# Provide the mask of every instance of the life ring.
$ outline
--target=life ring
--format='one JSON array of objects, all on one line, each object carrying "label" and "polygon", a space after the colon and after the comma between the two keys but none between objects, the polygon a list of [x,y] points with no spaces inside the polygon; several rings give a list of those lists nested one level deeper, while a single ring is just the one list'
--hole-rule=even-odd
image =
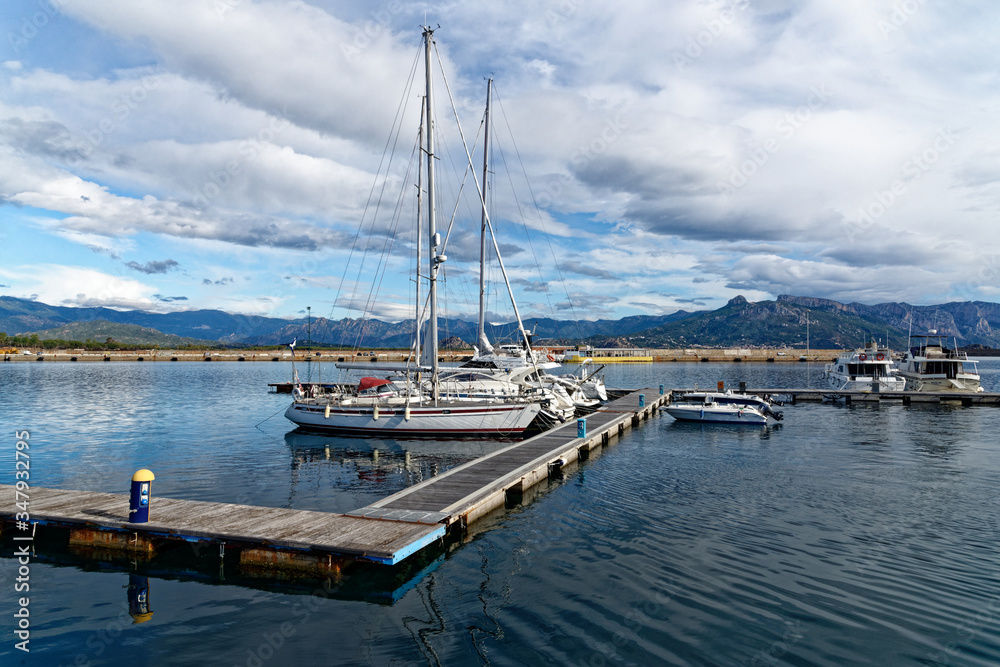
[{"label": "life ring", "polygon": [[885,358],[883,353],[878,353],[876,356],[876,360],[881,361]]},{"label": "life ring", "polygon": [[861,353],[858,358],[859,358],[860,361],[864,361],[867,359],[867,355],[865,353]]},{"label": "life ring", "polygon": [[547,357],[548,361],[553,362],[555,361],[555,356],[552,354],[548,354]]}]

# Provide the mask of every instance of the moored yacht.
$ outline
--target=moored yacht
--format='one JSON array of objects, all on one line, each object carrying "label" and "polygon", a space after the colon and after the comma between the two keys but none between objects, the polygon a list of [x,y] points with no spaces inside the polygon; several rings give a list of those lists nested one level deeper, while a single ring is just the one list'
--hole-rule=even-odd
[{"label": "moored yacht", "polygon": [[911,336],[911,342],[917,343],[909,348],[900,365],[899,374],[906,379],[905,390],[927,392],[957,392],[972,393],[984,391],[980,383],[980,378],[976,362],[968,359],[967,354],[958,350],[956,340],[954,348],[950,349],[945,346],[945,336],[933,331],[927,334]]},{"label": "moored yacht", "polygon": [[888,347],[880,347],[873,339],[867,346],[843,353],[832,363],[826,365],[823,376],[831,388],[840,391],[902,391],[905,387],[905,379],[899,375],[892,358],[892,354]]}]

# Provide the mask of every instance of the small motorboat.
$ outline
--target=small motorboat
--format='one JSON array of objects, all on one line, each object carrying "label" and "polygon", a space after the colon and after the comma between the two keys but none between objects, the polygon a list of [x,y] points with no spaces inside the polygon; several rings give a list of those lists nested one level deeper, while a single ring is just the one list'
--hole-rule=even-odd
[{"label": "small motorboat", "polygon": [[677,420],[722,423],[751,424],[767,424],[768,420],[781,421],[783,414],[772,409],[773,403],[770,398],[747,394],[738,394],[728,390],[724,392],[672,392],[670,403],[661,408]]}]

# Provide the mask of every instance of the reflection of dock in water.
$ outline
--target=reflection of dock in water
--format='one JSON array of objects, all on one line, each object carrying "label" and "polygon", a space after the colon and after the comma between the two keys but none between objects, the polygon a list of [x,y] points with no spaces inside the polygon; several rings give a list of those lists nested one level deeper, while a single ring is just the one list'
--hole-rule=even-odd
[{"label": "reflection of dock in water", "polygon": [[[179,544],[193,545],[196,552],[214,553],[225,564],[235,559],[242,570],[289,570],[336,578],[345,564],[352,561],[395,565],[429,545],[441,543],[448,532],[461,535],[471,523],[560,471],[571,463],[606,445],[654,414],[667,397],[649,388],[614,399],[587,417],[585,426],[571,422],[515,444],[474,441],[406,441],[341,439],[297,433],[285,439],[293,454],[292,472],[327,463],[353,465],[358,478],[381,473],[420,476],[412,485],[343,514],[316,511],[161,498],[152,496],[149,523],[128,523],[128,495],[31,487],[31,521],[41,534],[78,550],[117,551],[148,559]],[[16,509],[0,508],[5,540],[21,532],[13,530]],[[0,491],[13,498],[15,488],[0,484]]]}]

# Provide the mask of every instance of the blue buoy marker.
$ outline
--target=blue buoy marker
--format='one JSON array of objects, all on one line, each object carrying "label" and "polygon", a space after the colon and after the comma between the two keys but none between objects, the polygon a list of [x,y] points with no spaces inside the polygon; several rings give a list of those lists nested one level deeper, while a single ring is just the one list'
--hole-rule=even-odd
[{"label": "blue buoy marker", "polygon": [[148,522],[149,514],[149,506],[151,491],[151,483],[155,478],[153,472],[147,469],[140,469],[132,476],[129,506],[129,523],[143,523]]},{"label": "blue buoy marker", "polygon": [[586,418],[577,418],[577,437],[582,438],[586,437]]}]

